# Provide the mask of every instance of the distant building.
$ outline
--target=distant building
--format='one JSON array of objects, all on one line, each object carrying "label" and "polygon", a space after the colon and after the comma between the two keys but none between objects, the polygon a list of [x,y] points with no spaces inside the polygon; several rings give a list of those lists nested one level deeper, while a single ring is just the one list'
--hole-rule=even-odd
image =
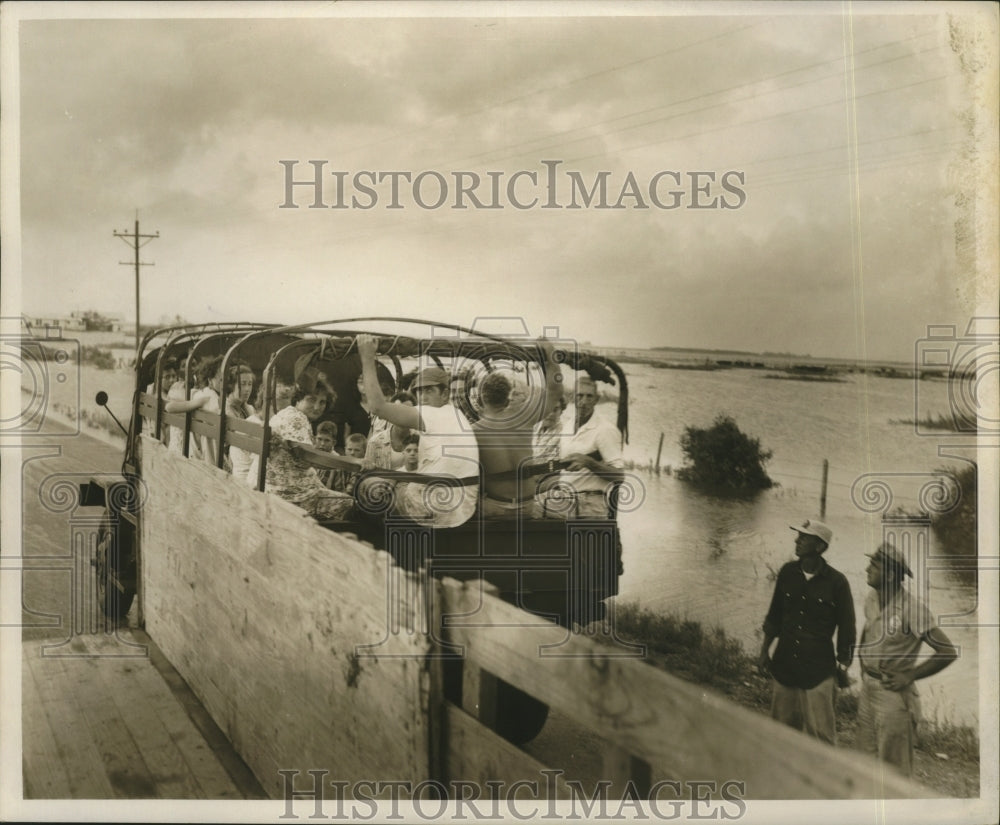
[{"label": "distant building", "polygon": [[52,316],[35,316],[21,315],[21,331],[23,335],[40,338],[53,337],[58,337],[61,332],[67,329],[68,318]]},{"label": "distant building", "polygon": [[120,331],[122,326],[121,314],[106,314],[91,310],[86,311],[75,311],[70,313],[70,320],[75,323],[83,322],[82,329],[89,331],[112,332]]},{"label": "distant building", "polygon": [[123,331],[124,325],[123,316],[119,313],[111,313],[105,314],[90,310],[86,311],[77,310],[61,316],[34,316],[22,315],[22,325],[24,333],[38,337],[46,337],[52,334],[45,331],[58,329],[64,332],[79,332],[90,331],[119,332]]}]

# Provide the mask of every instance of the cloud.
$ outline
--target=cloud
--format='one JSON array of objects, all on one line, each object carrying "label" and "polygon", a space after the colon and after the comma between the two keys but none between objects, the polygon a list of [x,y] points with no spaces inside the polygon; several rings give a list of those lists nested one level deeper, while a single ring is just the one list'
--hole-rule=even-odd
[{"label": "cloud", "polygon": [[[111,230],[139,213],[162,237],[149,251],[158,264],[147,293],[158,314],[232,313],[236,317],[307,313],[316,305],[366,314],[369,306],[432,316],[521,315],[608,343],[782,349],[855,355],[855,330],[863,313],[873,354],[906,354],[913,329],[965,310],[951,292],[955,210],[949,174],[968,93],[957,79],[944,24],[933,17],[854,15],[852,62],[846,64],[844,23],[838,15],[518,19],[111,20],[24,22],[21,31],[22,211],[25,271],[43,274],[24,294],[35,302],[75,299],[83,285],[120,278]],[[744,171],[747,203],[739,210],[516,211],[393,210],[281,210],[284,159],[328,159],[328,170],[488,171],[542,170],[541,159],[553,159],[587,179],[609,170],[613,199],[629,171],[641,182],[660,170]]]}]

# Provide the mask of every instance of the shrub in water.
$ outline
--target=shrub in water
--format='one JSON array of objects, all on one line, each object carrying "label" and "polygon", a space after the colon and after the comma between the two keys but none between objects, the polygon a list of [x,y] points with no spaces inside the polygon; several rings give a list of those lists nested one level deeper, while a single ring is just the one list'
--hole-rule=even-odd
[{"label": "shrub in water", "polygon": [[749,437],[740,430],[733,419],[720,414],[709,429],[687,427],[679,442],[689,464],[678,471],[677,477],[709,492],[725,496],[748,496],[760,490],[772,487],[774,483],[766,473],[764,465],[772,456],[771,450],[761,450],[759,439]]},{"label": "shrub in water", "polygon": [[[941,468],[950,475],[951,482],[957,487],[957,503],[953,508],[941,513],[934,513],[931,517],[931,525],[940,544],[946,553],[953,556],[964,556],[974,558],[977,554],[977,465],[972,463],[959,470],[952,468]],[[966,571],[965,578],[975,578],[975,571]]]},{"label": "shrub in water", "polygon": [[111,370],[115,368],[115,360],[110,351],[97,346],[86,346],[82,346],[81,357],[82,362],[92,365],[99,369]]}]

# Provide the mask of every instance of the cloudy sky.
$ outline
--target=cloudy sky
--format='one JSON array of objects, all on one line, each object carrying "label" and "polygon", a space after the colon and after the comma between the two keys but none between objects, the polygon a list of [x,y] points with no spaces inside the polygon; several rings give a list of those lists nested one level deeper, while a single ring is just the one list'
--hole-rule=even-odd
[{"label": "cloudy sky", "polygon": [[[382,9],[348,4],[295,6],[297,18],[253,19],[261,7],[214,6],[224,19],[192,19],[193,3],[173,19],[140,19],[149,9],[108,4],[125,19],[21,19],[16,28],[20,129],[20,260],[22,309],[41,316],[88,308],[134,316],[132,252],[113,232],[132,231],[137,209],[142,231],[161,235],[142,249],[142,320],[180,315],[192,321],[241,319],[292,322],[363,315],[403,315],[467,324],[483,316],[522,316],[532,334],[556,326],[566,336],[606,345],[729,348],[908,361],[928,324],[964,324],[975,311],[977,276],[955,250],[974,99],[953,42],[955,17],[965,33],[997,20],[989,5],[858,6],[846,17],[842,5],[715,7],[713,16],[687,17],[675,6],[643,6],[644,16],[545,16],[545,7],[458,6],[409,7],[417,17],[361,17]],[[318,164],[323,190],[296,185],[288,201],[284,160],[293,162],[293,180],[311,180]],[[604,180],[606,198],[597,190],[588,207],[580,190]],[[472,199],[456,192],[478,178]],[[103,4],[83,5],[70,13],[82,16]]]}]

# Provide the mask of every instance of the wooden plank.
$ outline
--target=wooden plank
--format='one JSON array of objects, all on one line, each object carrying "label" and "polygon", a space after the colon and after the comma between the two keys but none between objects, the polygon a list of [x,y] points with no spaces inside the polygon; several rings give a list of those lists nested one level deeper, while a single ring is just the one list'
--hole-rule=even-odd
[{"label": "wooden plank", "polygon": [[650,766],[647,762],[633,755],[626,749],[610,743],[603,749],[601,777],[611,783],[608,795],[612,798],[623,798],[628,785],[631,781],[635,794],[640,798],[648,798],[652,783]]},{"label": "wooden plank", "polygon": [[69,785],[68,797],[75,799],[109,799],[115,796],[112,786],[106,773],[101,755],[89,727],[79,711],[74,696],[75,686],[65,675],[60,657],[40,657],[38,644],[24,643],[22,662],[31,669],[42,708],[54,737],[60,761],[66,772]]},{"label": "wooden plank", "polygon": [[152,670],[152,666],[148,659],[109,658],[102,659],[97,670],[106,694],[112,701],[141,754],[154,784],[155,797],[169,799],[193,799],[204,798],[204,794],[176,744],[164,726],[159,709],[150,706],[150,689],[137,678],[140,672]]},{"label": "wooden plank", "polygon": [[181,706],[166,688],[164,682],[151,666],[137,673],[137,687],[148,699],[148,711],[156,716],[196,782],[200,791],[196,796],[208,799],[236,799],[245,796],[236,787],[210,746],[196,728]]},{"label": "wooden plank", "polygon": [[25,657],[22,672],[22,751],[24,786],[24,798],[29,799],[58,799],[71,797],[70,781],[62,759],[62,755],[42,706],[38,685],[35,681],[33,670]]},{"label": "wooden plank", "polygon": [[145,392],[141,392],[139,399],[139,414],[145,418],[155,420],[157,405],[156,401],[153,396]]},{"label": "wooden plank", "polygon": [[226,420],[226,443],[252,453],[260,454],[263,441],[263,427],[261,423],[253,422],[227,415]]},{"label": "wooden plank", "polygon": [[214,721],[179,673],[170,663],[155,644],[142,631],[132,630],[132,634],[138,634],[149,646],[149,659],[177,704],[170,709],[173,716],[179,706],[209,747],[222,768],[235,785],[241,796],[247,799],[263,799],[267,796],[250,769],[234,750],[229,740]]},{"label": "wooden plank", "polygon": [[[537,782],[541,798],[571,799],[571,791],[562,777],[544,773],[549,768],[481,724],[473,717],[451,703],[445,703],[445,724],[446,738],[443,748],[446,782],[465,781],[476,783],[481,789],[485,780],[499,780],[508,788],[515,782],[522,780]],[[549,796],[550,789],[554,789],[555,796]]]},{"label": "wooden plank", "polygon": [[214,439],[218,434],[220,421],[220,417],[218,413],[207,412],[201,409],[190,412],[190,427],[191,431],[198,435],[203,435]]},{"label": "wooden plank", "polygon": [[187,414],[174,412],[175,413],[162,412],[161,425],[164,428],[171,426],[183,429],[185,426],[187,418]]},{"label": "wooden plank", "polygon": [[[430,775],[431,748],[428,718],[427,655],[432,643],[421,629],[426,606],[424,590],[413,576],[393,569],[389,555],[316,525],[302,510],[277,497],[250,490],[214,467],[167,453],[160,443],[142,438],[142,464],[150,495],[142,514],[146,630],[171,661],[269,793],[280,796],[284,784],[277,768],[324,769],[345,780],[386,776],[418,782]],[[398,619],[399,632],[389,633],[390,619]],[[184,513],[184,526],[177,526],[176,513]]]},{"label": "wooden plank", "polygon": [[62,677],[67,685],[73,685],[72,694],[76,709],[83,715],[98,750],[115,797],[124,800],[156,797],[156,786],[145,760],[100,677],[99,670],[107,665],[105,659],[88,655],[77,658],[61,657]]},{"label": "wooden plank", "polygon": [[443,614],[474,614],[475,625],[447,624],[442,632],[450,643],[464,645],[468,659],[552,706],[668,775],[744,781],[750,799],[930,797],[930,791],[882,767],[874,759],[836,749],[734,704],[720,696],[631,658],[615,658],[607,649],[556,626],[532,624],[519,610],[488,594],[446,578],[442,584]]},{"label": "wooden plank", "polygon": [[497,703],[497,681],[496,677],[480,668],[470,660],[465,660],[462,667],[462,703],[464,711],[488,728],[492,729],[496,726]]}]

